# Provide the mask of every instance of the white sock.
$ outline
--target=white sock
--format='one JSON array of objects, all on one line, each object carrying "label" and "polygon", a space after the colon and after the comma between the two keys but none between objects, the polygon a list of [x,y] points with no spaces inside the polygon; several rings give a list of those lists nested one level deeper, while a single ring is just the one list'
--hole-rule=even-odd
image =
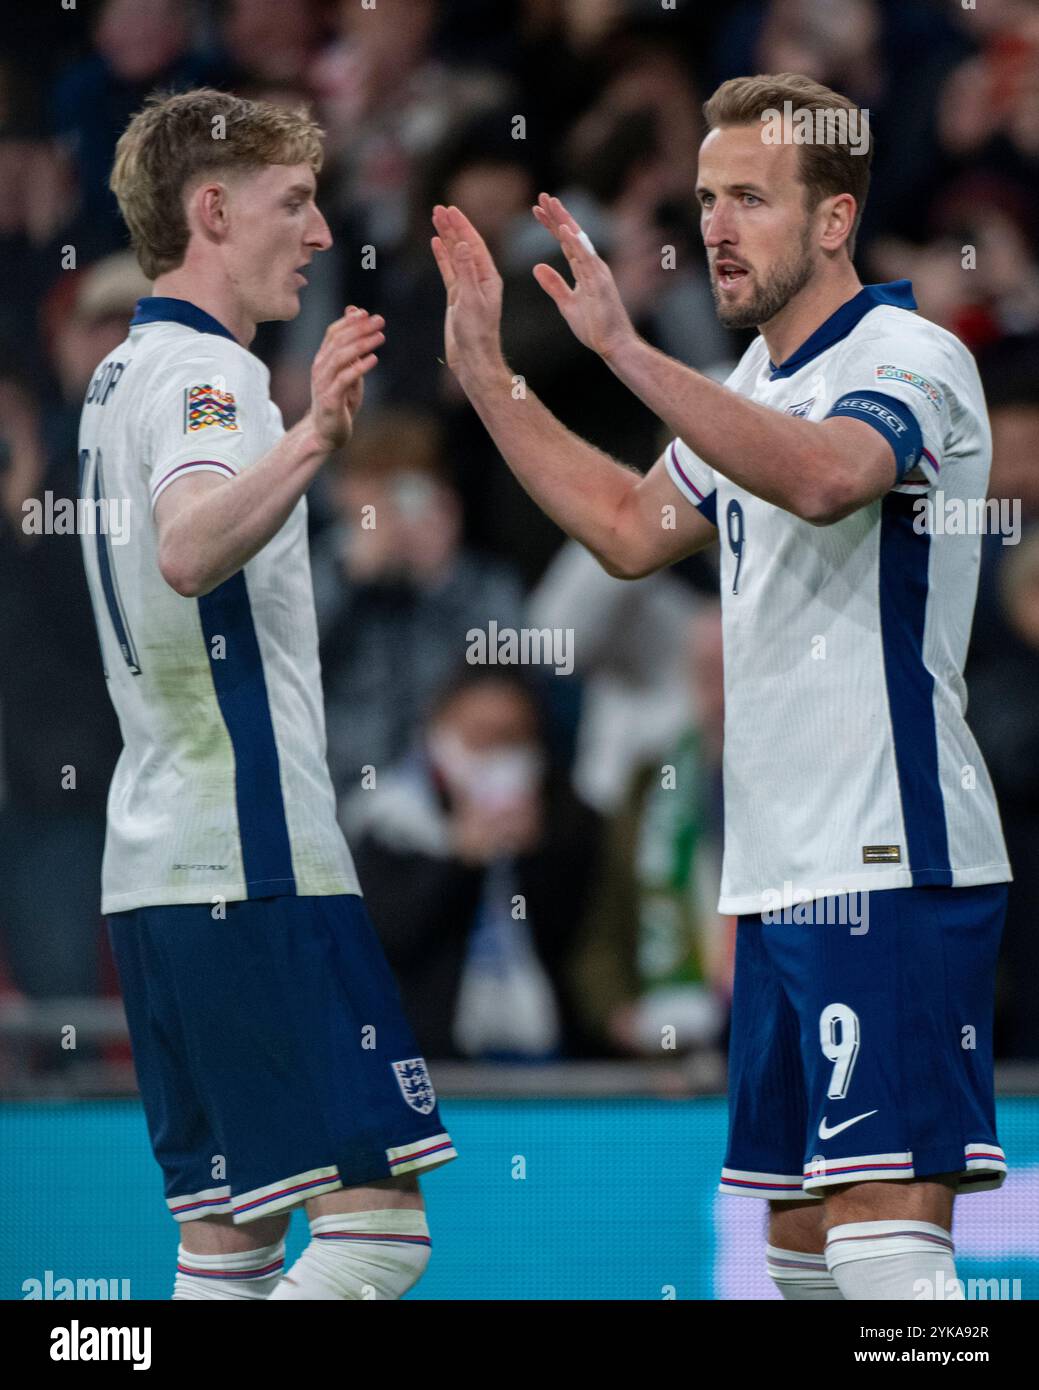
[{"label": "white sock", "polygon": [[204,1255],[191,1252],[179,1245],[177,1257],[177,1273],[172,1298],[176,1300],[267,1299],[282,1275],[284,1266],[285,1244],[283,1239],[275,1245],[233,1253]]},{"label": "white sock", "polygon": [[311,1243],[269,1296],[270,1300],[339,1300],[398,1299],[421,1278],[430,1257],[430,1238],[423,1210],[391,1209],[326,1215],[310,1221]]},{"label": "white sock", "polygon": [[770,1276],[776,1284],[785,1300],[791,1301],[842,1300],[843,1296],[828,1269],[825,1255],[786,1250],[769,1244],[766,1248],[767,1269]]},{"label": "white sock", "polygon": [[850,1223],[831,1228],[826,1238],[826,1263],[845,1299],[854,1301],[873,1300],[964,1299],[963,1288],[956,1276],[951,1233],[940,1226],[916,1220],[888,1220]]}]

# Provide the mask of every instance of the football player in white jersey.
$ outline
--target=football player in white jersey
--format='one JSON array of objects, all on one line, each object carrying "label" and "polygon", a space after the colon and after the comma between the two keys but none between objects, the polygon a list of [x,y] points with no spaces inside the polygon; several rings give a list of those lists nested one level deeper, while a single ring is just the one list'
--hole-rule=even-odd
[{"label": "football player in white jersey", "polygon": [[960,503],[985,497],[991,452],[986,410],[973,358],[954,336],[918,317],[909,283],[862,287],[851,258],[869,184],[872,147],[863,114],[847,99],[804,77],[788,74],[727,81],[711,98],[695,182],[714,297],[723,324],[761,330],[724,386],[655,350],[635,333],[606,264],[559,200],[542,194],[533,214],[563,247],[575,284],[544,264],[533,271],[571,329],[669,428],[676,438],[644,477],[569,433],[528,387],[518,392],[500,348],[501,281],[481,237],[459,208],[435,208],[433,251],[447,290],[446,358],[516,477],[542,508],[616,576],[635,580],[720,539],[725,673],[725,841],[720,910],[738,915],[729,1081],[730,1129],[721,1190],[771,1201],[767,1267],[786,1299],[903,1299],[959,1296],[951,1236],[953,1195],[1000,1185],[1007,1167],[996,1137],[991,1038],[995,967],[1010,873],[990,780],[964,718],[963,668],[976,590],[981,537],[947,534],[920,522],[919,507],[939,490]]},{"label": "football player in white jersey", "polygon": [[[81,493],[101,508],[120,498],[130,510],[130,539],[119,546],[102,529],[82,541],[108,685],[125,741],[110,792],[102,890],[150,1135],[180,1239],[174,1299],[398,1299],[420,1277],[431,1243],[416,1173],[453,1158],[424,1061],[403,1016],[397,990],[365,910],[328,775],[304,493],[327,458],[347,440],[383,335],[383,319],[353,306],[330,326],[313,363],[311,409],[287,434],[268,393],[268,371],[247,349],[260,322],[294,318],[307,264],[333,241],[315,199],[323,135],[306,114],[203,89],[149,101],[120,138],[111,181],[153,294],[139,302],[126,340],[100,364],[86,397],[80,431]],[[305,1204],[312,1240],[288,1274],[282,1272],[289,1211]]]}]

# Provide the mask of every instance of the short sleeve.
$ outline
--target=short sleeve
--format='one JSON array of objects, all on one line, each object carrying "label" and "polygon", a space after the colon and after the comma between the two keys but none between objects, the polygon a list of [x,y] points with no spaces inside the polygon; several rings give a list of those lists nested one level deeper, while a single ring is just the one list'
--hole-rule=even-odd
[{"label": "short sleeve", "polygon": [[827,416],[859,419],[875,428],[890,443],[897,462],[897,489],[919,492],[937,483],[951,426],[951,380],[955,368],[945,344],[918,331],[898,335],[890,334],[863,343],[846,373],[849,388],[837,396]]},{"label": "short sleeve", "polygon": [[207,348],[204,354],[170,363],[156,383],[156,400],[149,424],[146,457],[149,472],[151,507],[171,484],[191,472],[210,472],[233,478],[262,452],[265,432],[249,370],[239,351],[227,352]]},{"label": "short sleeve", "polygon": [[665,455],[665,465],[672,480],[684,497],[704,515],[712,524],[716,525],[716,484],[713,469],[696,455],[680,438],[676,438],[669,445]]}]

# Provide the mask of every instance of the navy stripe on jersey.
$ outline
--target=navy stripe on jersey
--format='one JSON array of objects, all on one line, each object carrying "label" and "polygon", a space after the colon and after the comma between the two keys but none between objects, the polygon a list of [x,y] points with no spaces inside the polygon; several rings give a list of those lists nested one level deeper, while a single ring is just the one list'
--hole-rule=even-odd
[{"label": "navy stripe on jersey", "polygon": [[169,297],[152,296],[140,298],[137,302],[130,327],[153,322],[172,321],[194,329],[202,333],[216,334],[237,342],[233,334],[211,315],[190,302]]},{"label": "navy stripe on jersey", "polygon": [[[99,576],[109,614],[120,650],[132,675],[140,675],[141,669],[136,650],[126,619],[111,561],[107,537],[99,525],[96,535],[96,548]],[[98,448],[95,455],[94,500],[100,504],[104,490],[102,472],[102,453]]]},{"label": "navy stripe on jersey", "polygon": [[928,576],[931,537],[914,529],[916,499],[906,494],[887,493],[882,504],[879,567],[880,622],[887,692],[901,802],[913,887],[953,885],[944,803],[939,776],[938,744],[934,705],[934,678],[923,662],[923,646],[929,581]]},{"label": "navy stripe on jersey", "polygon": [[790,356],[780,366],[769,361],[771,382],[792,376],[810,361],[849,335],[862,319],[874,308],[880,305],[889,305],[912,311],[918,308],[909,280],[901,280],[883,284],[865,285],[855,296],[842,305]]},{"label": "navy stripe on jersey", "polygon": [[829,411],[826,418],[843,417],[858,419],[876,429],[891,447],[895,457],[897,473],[896,483],[901,483],[906,474],[917,464],[923,451],[923,440],[921,428],[911,409],[896,398],[887,394],[870,390],[845,393]]},{"label": "navy stripe on jersey", "polygon": [[[240,571],[197,602],[218,703],[232,743],[236,773],[236,803],[244,873],[249,898],[297,894],[280,774],[280,767],[260,649],[253,620],[244,572]],[[223,637],[225,656],[213,658],[215,637]]]}]

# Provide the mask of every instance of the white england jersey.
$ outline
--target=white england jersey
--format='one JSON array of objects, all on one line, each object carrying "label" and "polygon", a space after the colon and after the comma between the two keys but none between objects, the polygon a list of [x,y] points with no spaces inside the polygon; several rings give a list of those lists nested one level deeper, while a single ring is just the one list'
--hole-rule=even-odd
[{"label": "white england jersey", "polygon": [[919,317],[908,281],[865,288],[833,314],[785,363],[775,368],[759,335],[725,384],[740,395],[809,420],[838,415],[867,421],[894,445],[899,480],[889,493],[833,525],[817,527],[747,492],[707,465],[678,438],[667,451],[667,467],[679,491],[720,528],[725,678],[725,839],[720,912],[757,913],[810,895],[927,885],[964,886],[1007,881],[1011,876],[992,784],[965,718],[966,692],[963,675],[978,580],[981,537],[923,527],[922,499],[979,499],[986,495],[992,445],[983,394],[973,357],[954,335]]},{"label": "white england jersey", "polygon": [[180,597],[161,576],[152,507],[165,488],[189,472],[210,471],[231,478],[254,464],[284,434],[280,413],[268,397],[268,369],[212,317],[183,300],[141,299],[127,338],[98,368],[86,397],[79,434],[80,494],[105,506],[116,499],[129,509],[128,539],[120,545],[112,532],[82,536],[85,562],[110,695],[119,718],[124,745],[110,788],[101,905],[105,914],[145,906],[276,896],[360,893],[351,857],[336,819],[334,794],[325,760],[325,731],[304,497],[272,540],[238,573],[202,598]]}]

